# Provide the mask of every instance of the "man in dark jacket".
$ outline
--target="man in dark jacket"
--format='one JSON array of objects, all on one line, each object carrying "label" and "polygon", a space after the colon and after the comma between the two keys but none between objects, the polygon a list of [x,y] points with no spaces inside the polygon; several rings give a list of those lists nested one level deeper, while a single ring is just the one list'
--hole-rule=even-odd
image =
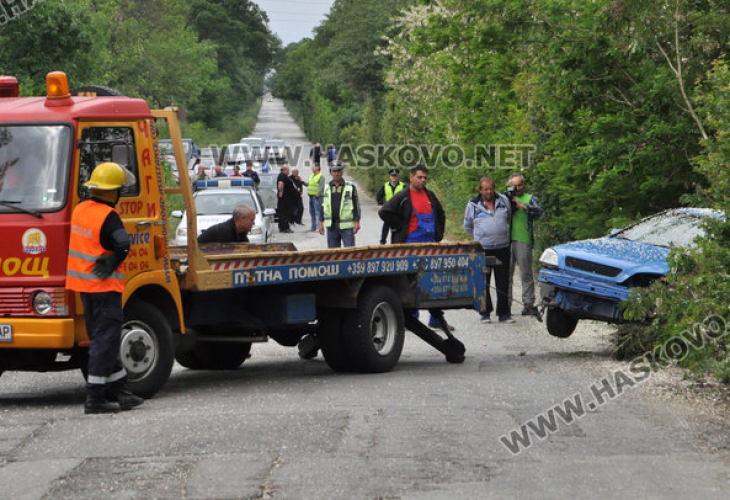
[{"label": "man in dark jacket", "polygon": [[445,214],[440,202],[434,193],[426,188],[428,169],[420,164],[410,169],[410,184],[408,189],[404,189],[393,196],[379,211],[379,216],[391,229],[391,243],[426,242],[438,242],[443,238],[445,223]]},{"label": "man in dark jacket", "polygon": [[[379,211],[379,216],[391,229],[391,243],[439,242],[443,238],[445,226],[445,214],[440,202],[434,193],[426,188],[428,170],[424,165],[418,164],[410,169],[410,184],[408,189],[404,189],[393,196]],[[433,316],[444,316],[441,310],[430,310],[431,316],[429,326],[438,327],[439,323]],[[451,326],[447,325],[450,330],[455,329]]]},{"label": "man in dark jacket", "polygon": [[240,243],[244,243],[248,242],[247,234],[253,226],[256,215],[254,209],[244,204],[238,204],[234,210],[231,219],[215,225],[208,228],[198,236],[198,244],[217,242],[222,243],[235,242]]}]

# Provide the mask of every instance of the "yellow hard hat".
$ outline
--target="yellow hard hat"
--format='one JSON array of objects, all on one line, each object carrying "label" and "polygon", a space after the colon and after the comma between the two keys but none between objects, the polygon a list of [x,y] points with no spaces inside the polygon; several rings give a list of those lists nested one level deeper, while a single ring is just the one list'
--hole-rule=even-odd
[{"label": "yellow hard hat", "polygon": [[127,184],[128,177],[124,168],[117,164],[112,162],[108,162],[98,165],[92,172],[90,180],[83,185],[91,189],[106,191],[118,189]]}]

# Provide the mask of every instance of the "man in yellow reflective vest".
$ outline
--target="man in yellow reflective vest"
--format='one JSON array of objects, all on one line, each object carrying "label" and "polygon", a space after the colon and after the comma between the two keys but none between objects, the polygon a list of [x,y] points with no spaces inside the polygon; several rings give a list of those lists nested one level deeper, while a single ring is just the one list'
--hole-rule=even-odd
[{"label": "man in yellow reflective vest", "polygon": [[[389,181],[382,186],[376,194],[377,205],[382,206],[386,203],[397,193],[403,190],[406,186],[403,182],[399,181],[399,169],[391,169],[389,172]],[[387,238],[390,231],[390,226],[384,221],[381,232],[380,244],[384,244],[387,242]]]},{"label": "man in yellow reflective vest", "polygon": [[330,163],[330,172],[333,178],[325,187],[322,202],[323,219],[319,225],[319,234],[323,234],[326,226],[327,230],[327,242],[328,248],[351,247],[355,245],[355,234],[360,230],[360,218],[361,214],[357,192],[355,185],[343,179],[344,163],[340,160],[336,160]]},{"label": "man in yellow reflective vest", "polygon": [[320,222],[322,221],[322,199],[325,187],[325,182],[324,175],[321,173],[320,166],[313,164],[312,167],[312,173],[309,178],[307,183],[304,184],[308,186],[309,210],[311,221],[310,231],[315,232],[318,230]]},{"label": "man in yellow reflective vest", "polygon": [[126,390],[127,374],[119,358],[122,326],[123,322],[122,295],[124,287],[124,262],[130,249],[129,238],[119,214],[114,208],[119,199],[122,186],[134,184],[134,178],[127,170],[115,163],[107,162],[97,166],[84,186],[90,189],[91,199],[82,202],[74,209],[71,220],[71,230],[67,268],[66,288],[80,293],[83,305],[87,332],[90,342],[85,408],[85,414],[112,413],[121,410],[129,410],[142,403],[143,399]]}]

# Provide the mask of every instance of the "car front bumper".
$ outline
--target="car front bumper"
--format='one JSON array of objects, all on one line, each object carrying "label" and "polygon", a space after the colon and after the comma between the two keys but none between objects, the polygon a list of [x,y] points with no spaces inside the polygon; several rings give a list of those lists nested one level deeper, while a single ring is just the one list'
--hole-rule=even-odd
[{"label": "car front bumper", "polygon": [[599,282],[564,272],[542,268],[538,277],[543,305],[550,307],[556,307],[575,317],[582,319],[594,319],[612,322],[618,322],[623,321],[623,310],[619,304],[628,298],[629,291],[627,287],[609,283]]}]

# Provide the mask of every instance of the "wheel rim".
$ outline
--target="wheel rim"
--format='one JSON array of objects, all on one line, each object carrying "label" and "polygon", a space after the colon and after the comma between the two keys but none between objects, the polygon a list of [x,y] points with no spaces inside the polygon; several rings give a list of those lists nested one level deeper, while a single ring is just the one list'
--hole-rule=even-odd
[{"label": "wheel rim", "polygon": [[386,302],[381,302],[374,308],[371,320],[370,329],[371,339],[376,352],[382,356],[387,356],[392,350],[396,342],[398,325],[397,322],[397,316],[392,305]]},{"label": "wheel rim", "polygon": [[158,348],[156,338],[152,333],[152,329],[146,325],[138,322],[126,323],[122,330],[122,340],[120,348],[120,358],[123,365],[128,374],[131,379],[141,379],[147,374],[156,363]]}]

